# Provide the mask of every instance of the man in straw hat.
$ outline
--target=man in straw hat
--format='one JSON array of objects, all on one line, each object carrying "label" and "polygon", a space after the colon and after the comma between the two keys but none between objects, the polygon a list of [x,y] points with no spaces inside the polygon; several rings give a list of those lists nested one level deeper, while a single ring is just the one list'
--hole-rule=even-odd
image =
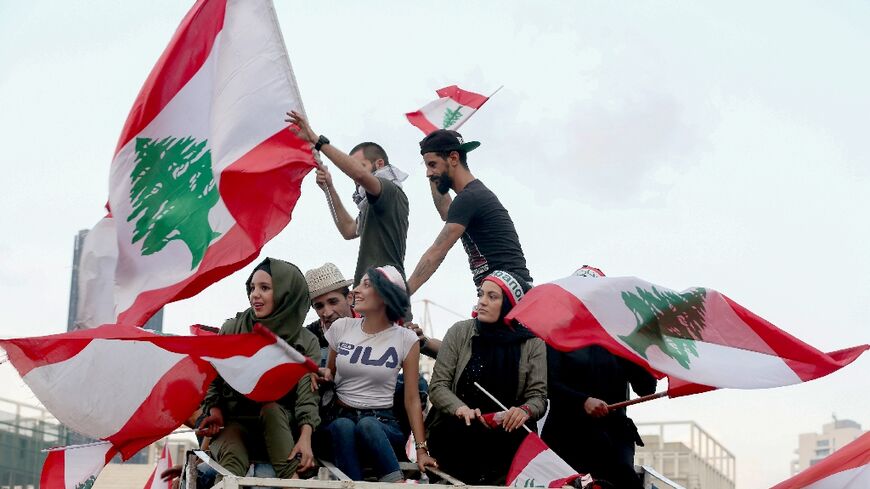
[{"label": "man in straw hat", "polygon": [[[413,293],[432,276],[457,240],[461,239],[468,258],[475,285],[479,286],[482,280],[494,270],[506,271],[528,282],[532,281],[513,221],[495,194],[470,172],[466,154],[481,145],[476,141],[465,142],[460,134],[455,131],[440,129],[429,134],[420,143],[420,152],[424,160],[436,207],[445,225],[433,244],[424,254],[408,280],[409,293]],[[451,189],[457,194],[452,200],[448,194]]]},{"label": "man in straw hat", "polygon": [[318,316],[317,320],[307,325],[306,328],[319,338],[321,350],[321,367],[325,365],[329,346],[324,334],[335,320],[346,317],[355,317],[352,308],[352,294],[349,288],[353,280],[346,280],[336,265],[332,263],[326,263],[320,267],[309,270],[304,274],[308,287],[312,307]]},{"label": "man in straw hat", "polygon": [[325,136],[314,133],[305,116],[292,110],[288,115],[287,121],[299,126],[298,135],[311,143],[316,151],[321,152],[328,158],[346,175],[353,180],[356,186],[353,199],[359,210],[357,218],[352,218],[342,204],[333,184],[331,175],[323,164],[317,168],[317,183],[326,193],[335,224],[342,236],[348,240],[361,238],[353,284],[359,284],[366,271],[371,267],[392,265],[405,277],[404,262],[409,221],[409,201],[402,188],[402,183],[408,175],[391,164],[385,151],[378,143],[364,142],[357,145],[347,154],[335,147]]}]

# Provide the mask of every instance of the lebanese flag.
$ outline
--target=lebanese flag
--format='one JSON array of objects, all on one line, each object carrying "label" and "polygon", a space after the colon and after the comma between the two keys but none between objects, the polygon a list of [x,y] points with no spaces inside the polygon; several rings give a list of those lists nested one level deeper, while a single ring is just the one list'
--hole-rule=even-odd
[{"label": "lebanese flag", "polygon": [[426,135],[438,129],[449,129],[456,130],[470,118],[489,98],[480,94],[463,90],[454,84],[436,91],[439,98],[420,109],[406,114],[408,121],[422,131]]},{"label": "lebanese flag", "polygon": [[783,386],[809,381],[829,374],[849,364],[870,346],[862,345],[830,353],[824,353],[792,336],[713,289],[693,288],[679,292],[632,277],[585,277],[573,275],[566,278],[538,286],[530,290],[506,318],[517,320],[556,349],[567,351],[597,344],[620,356],[645,367],[658,377],[669,376],[669,396],[685,395],[720,388],[756,389]]},{"label": "lebanese flag", "polygon": [[75,489],[90,488],[101,471],[118,451],[109,443],[92,444],[50,449],[43,466],[40,479],[40,489]]},{"label": "lebanese flag", "polygon": [[253,333],[236,335],[192,336],[161,336],[142,329],[126,326],[105,325],[101,327],[42,337],[0,340],[12,364],[43,405],[63,424],[74,431],[93,438],[108,441],[127,459],[142,448],[165,436],[184,422],[200,404],[212,380],[219,374],[235,390],[261,403],[280,399],[307,373],[317,371],[317,366],[266,328],[256,324]]},{"label": "lebanese flag", "polygon": [[499,411],[501,412],[484,413],[482,416],[483,421],[491,428],[496,428],[500,427],[504,417],[507,411]]},{"label": "lebanese flag", "polygon": [[169,444],[168,441],[164,444],[160,457],[157,461],[154,470],[145,485],[143,489],[171,489],[171,480],[165,481],[161,479],[160,474],[171,467],[172,467],[172,459],[169,450]]},{"label": "lebanese flag", "polygon": [[[283,119],[286,110],[304,110],[271,0],[199,0],[186,15],[141,89],[121,133],[111,167],[109,205],[112,215],[96,225],[96,229],[113,227],[118,262],[109,281],[114,288],[112,323],[140,326],[166,303],[190,297],[256,259],[262,246],[286,227],[300,194],[301,179],[315,166],[310,146],[290,131]],[[100,242],[94,256],[111,256],[111,245]]]},{"label": "lebanese flag", "polygon": [[76,315],[74,319],[74,329],[93,328],[103,324],[114,323],[116,319],[115,306],[113,298],[115,282],[114,276],[118,258],[118,248],[114,218],[109,214],[98,222],[85,236],[79,255],[77,275],[77,297]]},{"label": "lebanese flag", "polygon": [[[529,433],[518,449],[506,478],[508,487],[540,487],[559,488],[570,483],[574,480],[582,477],[542,441],[539,436],[534,433]],[[591,482],[591,477],[583,477],[589,479],[583,486]],[[578,440],[579,444],[583,440]]]},{"label": "lebanese flag", "polygon": [[776,485],[771,489],[860,489],[870,487],[870,432],[869,431],[833,453],[821,461],[793,477]]}]

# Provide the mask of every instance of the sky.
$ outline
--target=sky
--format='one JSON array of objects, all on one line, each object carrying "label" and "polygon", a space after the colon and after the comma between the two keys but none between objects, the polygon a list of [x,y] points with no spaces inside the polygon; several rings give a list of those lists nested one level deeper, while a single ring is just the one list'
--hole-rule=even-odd
[{"label": "sky", "polygon": [[[866,149],[866,128],[870,126],[870,70],[865,60],[870,48],[870,5],[859,1],[822,4],[810,2],[534,2],[314,2],[276,1],[277,13],[312,127],[345,151],[364,139],[382,143],[394,164],[411,174],[404,186],[411,206],[406,266],[410,271],[441,229],[416,144],[423,135],[402,116],[434,99],[436,89],[453,84],[485,94],[504,86],[460,131],[483,145],[468,157],[472,172],[494,190],[512,215],[536,284],[563,277],[584,263],[597,266],[611,276],[631,275],[678,290],[700,285],[716,289],[824,352],[870,342],[870,154]],[[103,216],[111,158],[132,101],[191,3],[165,0],[145,2],[74,1],[45,3],[0,1],[0,167],[4,171],[0,224],[0,337],[37,336],[66,330],[73,239],[78,230],[93,226]],[[737,456],[737,488],[768,487],[788,477],[799,433],[819,430],[834,415],[870,426],[870,360],[866,355],[838,373],[806,384],[760,391],[722,391],[646,403],[629,410],[636,422],[693,420]],[[353,274],[358,242],[341,240],[313,174],[306,179],[290,225],[262,251],[309,269],[331,260],[347,275]],[[181,334],[192,323],[219,325],[247,305],[242,285],[250,270],[241,270],[191,299],[165,307],[164,330]],[[421,316],[423,298],[467,315],[476,298],[464,252],[456,245],[432,279],[414,297],[414,315]],[[0,365],[0,391],[4,397],[36,402],[7,363]],[[458,317],[433,308],[434,334],[440,337]],[[333,174],[339,192],[347,205],[354,186],[345,176]]]}]

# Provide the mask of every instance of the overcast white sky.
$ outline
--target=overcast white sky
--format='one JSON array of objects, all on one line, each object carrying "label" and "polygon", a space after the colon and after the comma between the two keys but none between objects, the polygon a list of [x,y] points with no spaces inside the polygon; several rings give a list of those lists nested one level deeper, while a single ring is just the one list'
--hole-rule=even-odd
[{"label": "overcast white sky", "polygon": [[[698,285],[717,289],[800,338],[827,352],[870,341],[870,155],[865,147],[870,115],[870,30],[870,5],[865,2],[723,2],[713,6],[687,2],[629,4],[606,2],[297,2],[277,0],[278,14],[308,114],[315,129],[346,150],[363,139],[383,143],[395,164],[411,174],[405,186],[412,206],[406,268],[411,269],[440,229],[416,145],[422,134],[402,117],[433,99],[435,89],[454,83],[482,94],[506,87],[461,129],[466,137],[484,143],[469,159],[472,172],[498,194],[514,219],[536,283],[562,277],[587,262],[612,275],[634,275],[678,290]],[[74,234],[98,222],[106,202],[109,163],[132,101],[191,2],[0,2],[0,164],[3,170],[0,227],[0,337],[43,335],[65,330]],[[631,409],[635,421],[694,420],[737,456],[739,488],[767,487],[787,477],[798,433],[817,430],[835,414],[870,426],[870,360],[866,356],[842,371],[808,384],[763,391],[719,391],[686,398],[660,400]],[[263,252],[310,268],[332,260],[347,274],[353,273],[358,242],[344,242],[331,223],[323,194],[309,177],[291,223]],[[223,280],[195,298],[166,307],[165,331],[182,334],[191,323],[218,324],[246,306],[243,284],[247,269]],[[427,298],[465,314],[476,299],[464,253],[458,246],[414,299]],[[8,364],[0,366],[0,395],[34,402]],[[433,310],[439,336],[456,318]],[[345,203],[353,189],[348,178],[334,176]]]}]

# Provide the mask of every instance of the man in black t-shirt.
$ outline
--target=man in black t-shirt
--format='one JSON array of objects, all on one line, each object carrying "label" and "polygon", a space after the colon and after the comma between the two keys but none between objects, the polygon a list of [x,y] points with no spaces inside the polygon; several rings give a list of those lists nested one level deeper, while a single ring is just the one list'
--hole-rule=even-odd
[{"label": "man in black t-shirt", "polygon": [[372,142],[359,143],[347,154],[334,147],[327,138],[314,132],[303,115],[295,111],[288,113],[288,121],[299,126],[298,135],[313,144],[316,151],[321,151],[344,173],[353,180],[358,188],[352,197],[360,212],[355,220],[347,211],[333,186],[331,174],[321,163],[316,171],[318,184],[326,193],[336,227],[346,240],[361,238],[356,269],[354,276],[354,285],[358,285],[368,268],[392,265],[405,277],[404,262],[409,221],[409,202],[400,184],[408,177],[405,173],[390,164],[387,154],[381,146]]},{"label": "man in black t-shirt", "polygon": [[[515,227],[508,212],[493,193],[469,171],[466,154],[480,145],[477,141],[465,142],[458,132],[441,129],[431,133],[421,141],[420,145],[436,208],[446,224],[431,247],[426,251],[408,281],[408,293],[413,293],[431,277],[455,242],[461,238],[464,247],[469,259],[469,264],[475,285],[479,285],[483,278],[494,270],[503,270],[516,275],[528,282],[532,282]],[[447,194],[452,188],[457,194],[452,200]]]}]

